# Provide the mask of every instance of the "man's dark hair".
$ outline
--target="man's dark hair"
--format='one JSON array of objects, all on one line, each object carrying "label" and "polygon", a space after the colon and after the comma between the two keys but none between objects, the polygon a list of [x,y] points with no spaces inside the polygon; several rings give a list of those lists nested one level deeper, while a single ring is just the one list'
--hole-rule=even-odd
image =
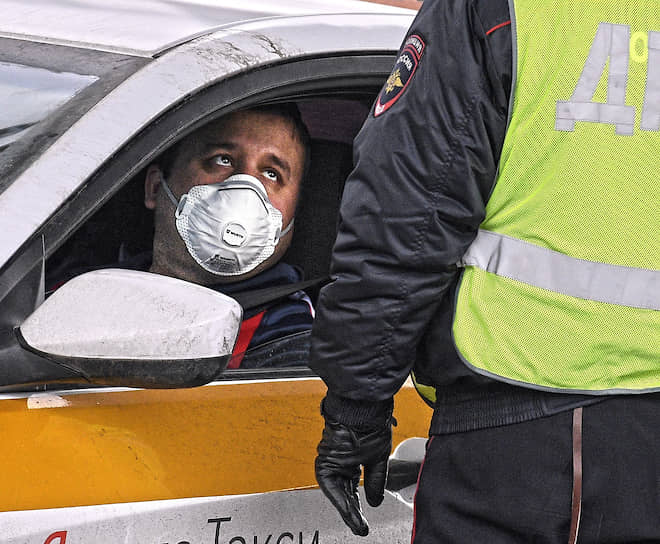
[{"label": "man's dark hair", "polygon": [[[268,114],[276,115],[291,121],[293,125],[295,133],[303,146],[304,154],[303,173],[302,180],[304,180],[308,172],[311,159],[311,139],[307,128],[303,120],[298,106],[292,102],[277,103],[260,105],[235,111],[250,111]],[[180,140],[164,151],[154,162],[159,165],[164,177],[168,178],[179,151],[184,139]]]}]

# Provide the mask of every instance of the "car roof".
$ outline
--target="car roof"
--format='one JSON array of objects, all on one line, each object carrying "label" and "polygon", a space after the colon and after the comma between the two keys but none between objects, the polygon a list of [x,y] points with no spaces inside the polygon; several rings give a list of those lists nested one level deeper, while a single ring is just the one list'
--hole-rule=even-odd
[{"label": "car roof", "polygon": [[353,0],[251,0],[244,2],[233,0],[61,0],[55,2],[51,0],[0,0],[1,15],[0,20],[0,37],[11,38],[61,45],[66,45],[145,57],[152,57],[176,45],[216,30],[259,19],[347,13],[377,13],[410,14],[411,10],[369,2]]}]

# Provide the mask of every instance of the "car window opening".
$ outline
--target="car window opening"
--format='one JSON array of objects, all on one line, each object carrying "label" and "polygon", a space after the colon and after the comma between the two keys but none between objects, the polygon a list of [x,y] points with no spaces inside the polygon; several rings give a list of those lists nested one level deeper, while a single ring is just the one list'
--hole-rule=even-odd
[{"label": "car window opening", "polygon": [[[300,193],[292,242],[281,261],[302,271],[304,279],[322,278],[329,274],[330,257],[336,234],[339,206],[344,183],[352,167],[352,141],[369,111],[373,97],[368,94],[352,97],[314,97],[297,101],[298,109],[310,135],[311,157],[309,168]],[[153,212],[144,208],[144,181],[147,169],[143,169],[85,223],[46,263],[46,289],[52,291],[76,275],[94,269],[112,267],[148,268],[154,233],[154,221]],[[255,335],[255,342],[246,344],[242,333],[239,339],[240,362],[233,374],[242,370],[291,367],[305,368],[309,346],[309,325],[306,331],[295,325],[296,317],[289,333],[286,326],[277,334],[270,334],[265,326],[259,327],[259,312],[250,310],[244,317],[244,325],[251,324],[254,329],[247,334]],[[299,305],[314,305],[321,286],[321,282],[305,289]],[[282,304],[282,312],[290,311]]]}]

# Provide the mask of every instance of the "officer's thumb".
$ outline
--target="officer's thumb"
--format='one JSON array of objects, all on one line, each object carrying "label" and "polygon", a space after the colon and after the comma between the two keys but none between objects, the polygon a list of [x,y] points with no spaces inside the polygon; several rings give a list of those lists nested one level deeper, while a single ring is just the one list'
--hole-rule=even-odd
[{"label": "officer's thumb", "polygon": [[382,503],[384,496],[384,491],[387,475],[388,459],[386,456],[383,460],[364,466],[364,487],[366,499],[369,505],[373,507],[377,507]]}]

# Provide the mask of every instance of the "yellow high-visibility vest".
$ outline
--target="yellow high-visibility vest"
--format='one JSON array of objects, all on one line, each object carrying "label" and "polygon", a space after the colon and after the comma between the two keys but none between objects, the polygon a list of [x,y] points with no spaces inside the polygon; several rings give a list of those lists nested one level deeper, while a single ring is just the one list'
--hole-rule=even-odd
[{"label": "yellow high-visibility vest", "polygon": [[513,384],[545,390],[600,394],[660,391],[660,3],[656,0],[554,0],[511,0],[514,70],[511,110],[496,183],[486,208],[486,217],[474,242],[464,257],[453,325],[454,342],[463,361],[476,372]]}]

